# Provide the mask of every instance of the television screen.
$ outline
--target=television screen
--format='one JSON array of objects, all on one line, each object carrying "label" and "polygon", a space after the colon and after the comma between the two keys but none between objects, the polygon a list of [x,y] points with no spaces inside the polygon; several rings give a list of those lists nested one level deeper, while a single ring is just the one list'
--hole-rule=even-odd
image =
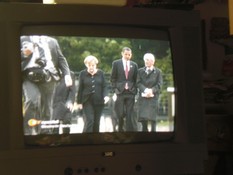
[{"label": "television screen", "polygon": [[[154,141],[162,138],[155,136],[159,133],[167,136],[162,139],[171,139],[174,133],[175,105],[175,95],[174,78],[172,56],[172,50],[168,31],[160,29],[153,29],[122,27],[117,27],[104,34],[100,31],[109,27],[95,26],[95,33],[94,35],[84,30],[92,26],[75,25],[67,27],[63,26],[29,26],[22,28],[20,39],[21,62],[22,76],[22,105],[24,134],[26,137],[26,144],[32,145],[38,143],[38,139],[34,144],[35,136],[42,140],[49,135],[56,137],[57,135],[71,135],[68,137],[75,137],[76,142],[59,143],[62,144],[78,144],[97,143],[101,144],[106,143],[129,143],[149,141]],[[112,65],[115,60],[122,59],[122,48],[129,47],[132,53],[131,61],[137,63],[137,78],[135,78],[135,83],[136,93],[133,94],[134,100],[133,107],[130,112],[134,128],[131,130],[127,130],[127,114],[122,115],[123,119],[122,130],[119,129],[121,124],[119,116],[116,113],[116,106],[118,95],[114,90],[112,83],[113,69]],[[103,105],[99,115],[99,121],[95,122],[98,117],[93,114],[94,118],[93,123],[97,123],[98,129],[93,129],[95,124],[90,124],[89,113],[85,111],[84,103],[80,105],[79,99],[82,93],[82,87],[88,88],[81,76],[81,71],[87,71],[88,67],[84,62],[85,58],[91,55],[98,59],[97,69],[102,71],[104,75],[105,85],[107,100]],[[60,56],[65,61],[67,68],[72,74],[73,85],[68,87],[64,86],[65,78],[62,65],[55,63],[53,56],[54,49],[47,45],[53,41],[56,41]],[[149,83],[148,88],[154,89],[154,95],[150,98],[146,98],[140,90],[140,79],[138,75],[141,68],[143,71],[143,78],[149,79],[142,85],[145,86]],[[146,74],[146,63],[143,58],[145,54],[150,54],[154,56],[154,63],[150,64],[154,70],[151,74]],[[49,66],[55,66],[58,77],[54,77]],[[152,105],[146,108],[144,99],[151,101],[148,105]],[[137,32],[126,37],[125,33],[128,33],[133,30]],[[151,138],[143,139],[144,135],[150,133]],[[46,70],[42,72],[43,76],[37,71],[40,69]],[[106,135],[111,135],[112,139],[106,138]],[[58,32],[53,29],[61,27]],[[54,139],[49,144],[53,145]],[[116,31],[122,31],[121,35]],[[144,115],[147,110],[151,111]],[[44,75],[46,71],[49,75]],[[30,54],[26,54],[31,50]],[[72,106],[70,109],[68,105]]]}]

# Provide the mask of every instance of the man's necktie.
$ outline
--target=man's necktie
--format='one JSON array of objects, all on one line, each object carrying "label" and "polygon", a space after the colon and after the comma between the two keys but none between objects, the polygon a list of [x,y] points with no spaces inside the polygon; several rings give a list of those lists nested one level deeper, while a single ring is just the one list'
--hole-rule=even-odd
[{"label": "man's necktie", "polygon": [[147,69],[146,72],[148,74],[149,74],[153,71],[151,69]]},{"label": "man's necktie", "polygon": [[127,80],[128,78],[128,63],[126,61],[125,74]]},{"label": "man's necktie", "polygon": [[[128,72],[129,68],[128,70],[128,64],[126,60],[125,69],[125,75],[127,80],[128,78]],[[126,81],[125,88],[126,89],[128,89],[128,83]]]}]

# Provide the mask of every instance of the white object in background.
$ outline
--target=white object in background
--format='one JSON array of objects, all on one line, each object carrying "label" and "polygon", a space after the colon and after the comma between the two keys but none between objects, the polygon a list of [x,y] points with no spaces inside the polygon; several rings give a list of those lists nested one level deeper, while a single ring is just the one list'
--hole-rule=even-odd
[{"label": "white object in background", "polygon": [[54,4],[55,2],[55,0],[43,0],[43,4]]}]

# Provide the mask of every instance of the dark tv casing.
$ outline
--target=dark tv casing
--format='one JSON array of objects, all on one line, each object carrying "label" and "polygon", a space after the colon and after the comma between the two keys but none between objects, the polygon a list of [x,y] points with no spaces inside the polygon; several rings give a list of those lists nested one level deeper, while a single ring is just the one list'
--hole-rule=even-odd
[{"label": "dark tv casing", "polygon": [[[138,8],[103,6],[87,5],[52,5],[17,3],[0,3],[0,58],[1,62],[0,67],[0,78],[1,82],[0,91],[0,167],[0,173],[10,175],[20,174],[25,175],[64,175],[81,174],[132,175],[136,174],[151,175],[202,174],[204,171],[204,161],[206,157],[205,129],[202,84],[202,65],[201,30],[199,12],[191,10],[174,10],[162,8]],[[174,131],[171,139],[163,139],[163,133],[158,133],[158,138],[151,142],[113,144],[115,143],[103,144],[77,144],[48,147],[39,146],[35,147],[28,147],[25,143],[25,137],[23,133],[22,114],[22,96],[20,60],[20,47],[19,38],[24,27],[31,27],[34,31],[33,26],[35,26],[37,32],[42,34],[46,32],[53,34],[60,33],[69,34],[69,28],[84,26],[81,33],[84,35],[100,35],[111,34],[116,36],[133,37],[138,28],[142,31],[141,36],[146,35],[147,30],[165,29],[169,32],[174,68],[176,104],[176,113]],[[60,135],[60,139],[72,139],[72,138]],[[124,27],[132,29],[133,30],[123,30]],[[95,33],[95,29],[99,32],[102,28],[102,32]],[[47,140],[51,139],[49,135]]]}]

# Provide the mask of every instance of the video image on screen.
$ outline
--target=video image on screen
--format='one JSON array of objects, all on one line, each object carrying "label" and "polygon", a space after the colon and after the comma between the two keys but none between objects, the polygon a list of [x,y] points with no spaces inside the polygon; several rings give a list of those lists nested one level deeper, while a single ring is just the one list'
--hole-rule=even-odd
[{"label": "video image on screen", "polygon": [[[175,105],[174,80],[171,48],[169,40],[164,40],[132,38],[69,36],[21,35],[20,39],[21,45],[22,96],[22,109],[24,120],[24,135],[59,134],[100,133],[127,132],[174,132]],[[124,57],[129,57],[130,61],[126,63],[121,62]],[[128,64],[127,75],[125,73]],[[124,78],[118,78],[120,74]],[[120,60],[122,65],[118,64]]]}]

